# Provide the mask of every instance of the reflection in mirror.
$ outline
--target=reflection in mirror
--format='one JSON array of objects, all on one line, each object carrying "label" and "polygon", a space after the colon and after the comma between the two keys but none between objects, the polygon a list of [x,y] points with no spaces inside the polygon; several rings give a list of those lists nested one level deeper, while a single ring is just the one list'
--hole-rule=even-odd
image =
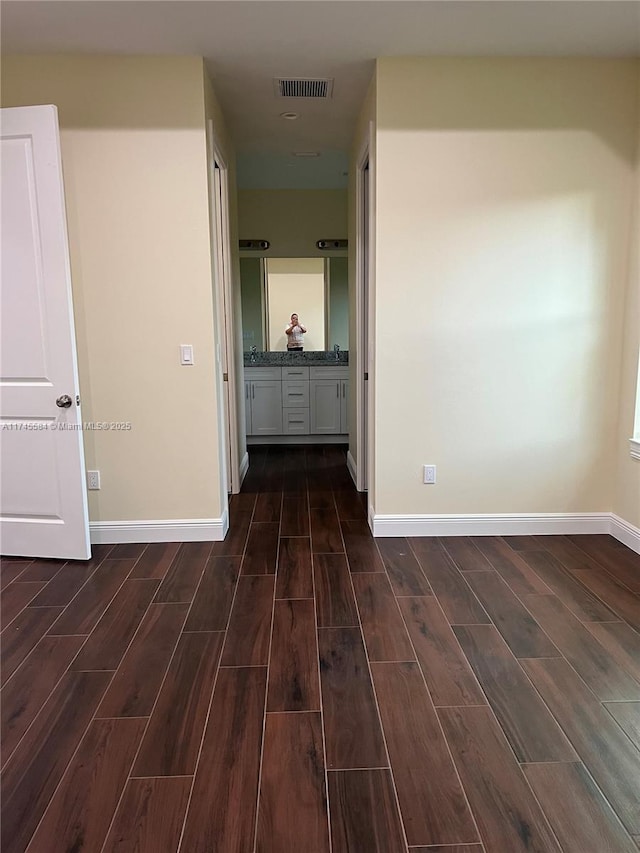
[{"label": "reflection in mirror", "polygon": [[267,348],[272,351],[282,351],[287,349],[288,341],[284,330],[289,324],[292,313],[298,314],[298,324],[305,329],[302,345],[306,350],[319,351],[325,350],[325,258],[290,258],[286,259],[266,259],[265,264],[267,307]]},{"label": "reflection in mirror", "polygon": [[328,304],[329,308],[328,323],[327,349],[333,349],[336,344],[344,351],[349,351],[349,305],[348,282],[348,257],[332,257],[326,259],[327,267],[328,295]]},{"label": "reflection in mirror", "polygon": [[257,257],[240,258],[241,292],[241,303],[243,338],[243,349],[247,352],[254,345],[259,352],[265,350],[265,339],[263,293],[263,260]]},{"label": "reflection in mirror", "polygon": [[306,351],[333,349],[336,344],[344,351],[348,350],[348,260],[344,257],[322,258],[288,258],[284,259],[240,258],[243,337],[243,350],[250,350],[253,345],[257,350],[285,351],[288,345],[285,330],[292,313],[297,313],[301,324],[307,329],[303,344]]}]

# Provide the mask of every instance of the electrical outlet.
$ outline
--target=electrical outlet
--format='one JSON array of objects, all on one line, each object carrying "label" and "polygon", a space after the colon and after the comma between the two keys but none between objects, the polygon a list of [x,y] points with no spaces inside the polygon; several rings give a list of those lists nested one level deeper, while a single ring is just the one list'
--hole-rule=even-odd
[{"label": "electrical outlet", "polygon": [[436,484],[436,465],[423,465],[423,482],[426,484]]},{"label": "electrical outlet", "polygon": [[100,471],[87,471],[87,486],[89,490],[100,490],[101,487],[100,482]]}]

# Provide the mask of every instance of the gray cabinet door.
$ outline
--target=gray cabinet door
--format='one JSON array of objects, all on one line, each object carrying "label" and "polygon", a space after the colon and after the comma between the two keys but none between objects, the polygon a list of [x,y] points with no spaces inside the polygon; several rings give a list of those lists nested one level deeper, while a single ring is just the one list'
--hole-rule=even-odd
[{"label": "gray cabinet door", "polygon": [[251,435],[251,390],[252,382],[245,380],[244,384],[245,388],[245,421],[246,435]]},{"label": "gray cabinet door", "polygon": [[282,406],[282,387],[280,381],[266,380],[253,380],[251,384],[251,430],[250,435],[277,435],[283,433]]},{"label": "gray cabinet door", "polygon": [[341,415],[340,420],[341,424],[340,429],[341,433],[345,434],[349,433],[348,416],[349,386],[349,380],[342,380],[340,383],[341,387],[340,391],[341,397]]},{"label": "gray cabinet door", "polygon": [[310,433],[315,434],[341,434],[341,382],[337,379],[312,379],[310,383]]}]

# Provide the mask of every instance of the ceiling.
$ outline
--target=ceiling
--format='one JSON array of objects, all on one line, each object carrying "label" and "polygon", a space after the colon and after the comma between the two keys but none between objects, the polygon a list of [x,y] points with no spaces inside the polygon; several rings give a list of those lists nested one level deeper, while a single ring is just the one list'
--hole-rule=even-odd
[{"label": "ceiling", "polygon": [[[347,155],[356,117],[372,75],[375,57],[405,55],[640,56],[640,0],[593,0],[389,0],[225,0],[118,0],[3,0],[2,5],[2,49],[6,52],[65,52],[135,54],[192,54],[204,56],[238,151],[240,187],[345,187]],[[273,78],[278,76],[335,78],[333,97],[326,101],[282,99],[274,95]],[[291,156],[293,151],[319,151],[320,158],[304,159]],[[300,113],[296,121],[285,121],[279,115],[286,110]]]}]

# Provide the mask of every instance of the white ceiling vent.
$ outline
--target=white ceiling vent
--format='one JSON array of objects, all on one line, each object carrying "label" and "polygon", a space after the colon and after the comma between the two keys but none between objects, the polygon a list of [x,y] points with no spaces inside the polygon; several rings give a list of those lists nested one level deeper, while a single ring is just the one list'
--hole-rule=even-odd
[{"label": "white ceiling vent", "polygon": [[330,78],[309,79],[299,78],[274,78],[274,87],[276,96],[287,98],[315,98],[326,99],[332,97],[333,85],[334,81]]}]

